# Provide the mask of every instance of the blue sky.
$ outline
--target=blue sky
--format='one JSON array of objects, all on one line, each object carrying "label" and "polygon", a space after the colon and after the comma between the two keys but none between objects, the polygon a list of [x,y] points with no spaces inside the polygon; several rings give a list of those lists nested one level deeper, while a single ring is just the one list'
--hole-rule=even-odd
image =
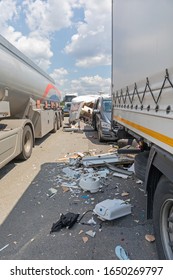
[{"label": "blue sky", "polygon": [[62,94],[78,92],[79,95],[97,93],[101,91],[108,93],[110,92],[111,76],[111,0],[22,0],[0,0],[0,7],[1,14],[0,21],[0,26],[1,34],[44,70],[53,77]]}]

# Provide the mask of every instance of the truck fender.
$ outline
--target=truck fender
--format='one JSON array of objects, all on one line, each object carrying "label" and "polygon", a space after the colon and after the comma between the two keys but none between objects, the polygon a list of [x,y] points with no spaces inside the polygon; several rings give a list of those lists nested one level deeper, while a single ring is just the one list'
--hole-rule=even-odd
[{"label": "truck fender", "polygon": [[172,182],[173,182],[173,173],[172,171],[173,157],[167,152],[155,145],[153,145],[150,150],[149,156],[147,164],[145,178],[144,187],[147,194],[147,218],[152,218],[153,207],[153,203],[155,191],[157,187],[158,182],[161,176],[164,175]]}]

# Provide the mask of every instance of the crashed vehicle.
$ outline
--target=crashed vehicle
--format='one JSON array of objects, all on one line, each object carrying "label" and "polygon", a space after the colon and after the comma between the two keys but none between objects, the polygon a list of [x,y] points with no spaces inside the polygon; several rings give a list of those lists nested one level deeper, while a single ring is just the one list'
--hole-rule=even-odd
[{"label": "crashed vehicle", "polygon": [[107,95],[103,95],[105,96],[100,96],[96,101],[94,105],[93,113],[92,118],[92,124],[95,130],[98,131],[98,138],[100,142],[105,141],[113,141],[117,138],[115,134],[112,130],[111,125],[111,121],[112,105],[112,101],[111,96]]},{"label": "crashed vehicle", "polygon": [[95,102],[98,98],[98,96],[96,95],[82,95],[84,96],[79,96],[73,99],[71,105],[71,106],[69,114],[69,124],[76,123],[81,119],[86,120],[92,120],[93,107]]}]

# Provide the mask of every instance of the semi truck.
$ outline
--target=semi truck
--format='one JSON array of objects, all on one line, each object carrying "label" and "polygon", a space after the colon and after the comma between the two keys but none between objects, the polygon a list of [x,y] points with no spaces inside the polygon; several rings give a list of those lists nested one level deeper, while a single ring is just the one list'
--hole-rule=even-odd
[{"label": "semi truck", "polygon": [[35,141],[36,138],[41,138],[50,132],[56,132],[62,125],[62,111],[60,106],[61,92],[56,88],[54,80],[45,72],[26,56],[8,41],[0,35],[0,169],[12,160],[17,157],[23,160],[27,160],[31,156]]},{"label": "semi truck", "polygon": [[125,138],[129,137],[134,138],[138,141],[140,148],[140,153],[135,156],[135,172],[138,177],[143,179],[147,197],[147,218],[153,220],[154,230],[159,259],[173,260],[173,40],[172,33],[173,19],[172,15],[173,5],[173,1],[165,0],[148,0],[144,1],[130,0],[112,0],[112,83],[111,87],[113,107],[112,112],[112,126],[119,124],[116,131],[118,138]]}]

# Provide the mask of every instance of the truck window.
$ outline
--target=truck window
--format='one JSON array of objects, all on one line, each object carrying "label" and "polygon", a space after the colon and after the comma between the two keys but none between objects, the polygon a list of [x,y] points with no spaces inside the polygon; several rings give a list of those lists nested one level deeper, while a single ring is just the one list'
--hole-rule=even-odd
[{"label": "truck window", "polygon": [[112,104],[112,100],[103,100],[103,110],[106,112],[111,112]]}]

